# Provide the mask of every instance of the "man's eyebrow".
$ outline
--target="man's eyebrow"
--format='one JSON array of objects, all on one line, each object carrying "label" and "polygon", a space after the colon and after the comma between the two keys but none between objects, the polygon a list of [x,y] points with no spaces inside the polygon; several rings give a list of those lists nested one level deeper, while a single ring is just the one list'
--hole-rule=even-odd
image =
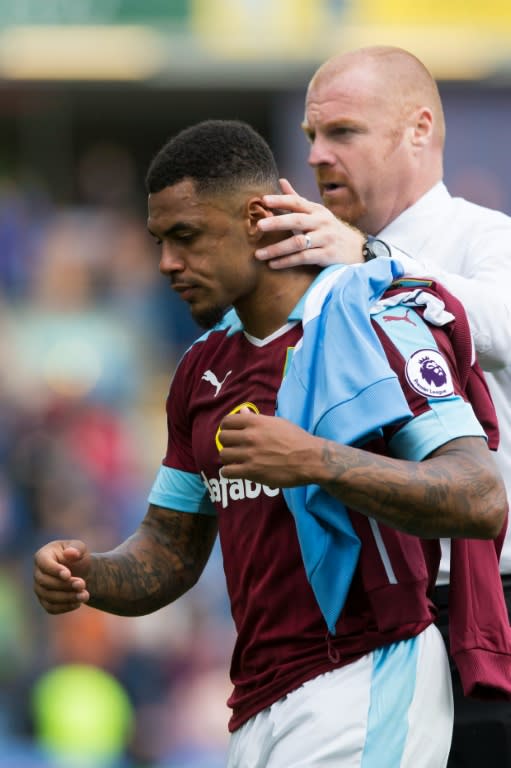
[{"label": "man's eyebrow", "polygon": [[191,226],[185,222],[180,221],[175,223],[170,227],[165,230],[161,233],[156,233],[152,231],[149,225],[147,227],[149,234],[158,239],[166,238],[167,237],[171,237],[176,234],[183,230],[190,230]]},{"label": "man's eyebrow", "polygon": [[[358,119],[349,117],[337,117],[339,118],[334,118],[322,124],[321,128],[322,132],[334,131],[341,129],[349,129],[363,131],[363,124]],[[307,134],[311,134],[316,131],[304,120],[301,124],[302,130]]]}]

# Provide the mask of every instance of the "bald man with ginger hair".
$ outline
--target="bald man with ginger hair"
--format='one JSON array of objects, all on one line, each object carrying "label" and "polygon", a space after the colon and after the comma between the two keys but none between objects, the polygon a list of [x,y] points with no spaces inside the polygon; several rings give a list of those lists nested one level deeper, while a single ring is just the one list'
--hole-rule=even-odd
[{"label": "bald man with ginger hair", "polygon": [[[313,77],[307,91],[303,129],[311,145],[309,158],[324,203],[336,216],[366,232],[378,233],[402,209],[442,178],[445,128],[438,89],[424,67],[415,57],[384,48],[367,49],[329,59]],[[366,162],[356,170],[363,175],[360,189],[351,183],[351,156],[365,153]],[[344,167],[333,172],[330,155],[338,144],[343,146]],[[403,182],[396,188],[394,179],[398,173]],[[381,195],[381,183],[389,196]],[[383,182],[382,174],[388,175],[388,183]],[[358,173],[352,180],[357,183]]]},{"label": "bald man with ginger hair", "polygon": [[[437,84],[425,65],[409,51],[389,46],[371,46],[333,56],[320,66],[310,81],[306,95],[303,128],[310,145],[308,161],[314,173],[323,205],[301,197],[285,179],[281,180],[282,195],[267,196],[264,203],[287,213],[259,222],[264,231],[292,230],[293,236],[258,250],[255,255],[277,269],[306,264],[360,263],[368,259],[398,256],[408,275],[431,276],[461,300],[468,315],[475,348],[495,404],[500,428],[500,446],[495,456],[511,499],[511,301],[509,287],[511,276],[511,217],[499,212],[451,195],[442,179],[446,129],[442,103]],[[507,702],[480,702],[467,698],[453,669],[455,708],[454,734],[448,768],[472,768],[511,765],[511,705]],[[448,644],[447,609],[450,578],[450,543],[445,539],[435,597],[440,612],[439,625]],[[500,555],[500,571],[508,613],[511,617],[511,534],[509,528]]]}]

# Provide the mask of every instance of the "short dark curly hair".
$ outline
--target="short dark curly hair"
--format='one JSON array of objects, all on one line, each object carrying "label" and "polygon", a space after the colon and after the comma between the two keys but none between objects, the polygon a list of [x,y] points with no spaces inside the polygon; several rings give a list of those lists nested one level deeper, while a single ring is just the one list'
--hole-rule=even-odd
[{"label": "short dark curly hair", "polygon": [[156,193],[185,179],[193,180],[197,192],[219,193],[232,191],[246,184],[265,187],[265,191],[279,193],[279,174],[272,151],[263,137],[246,122],[235,120],[205,120],[181,131],[170,139],[157,153],[150,164],[146,177],[146,186],[148,193]]}]

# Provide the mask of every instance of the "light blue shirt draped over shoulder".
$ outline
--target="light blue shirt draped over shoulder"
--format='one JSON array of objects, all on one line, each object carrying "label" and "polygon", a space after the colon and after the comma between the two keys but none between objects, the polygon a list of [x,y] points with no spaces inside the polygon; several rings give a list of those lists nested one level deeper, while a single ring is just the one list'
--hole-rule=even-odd
[{"label": "light blue shirt draped over shoulder", "polygon": [[[358,446],[381,434],[383,426],[409,419],[412,415],[396,375],[390,367],[378,337],[371,324],[369,308],[404,270],[396,259],[375,259],[364,264],[347,267],[337,265],[322,271],[288,319],[302,319],[304,336],[297,346],[278,394],[277,415],[286,418],[311,433],[344,444]],[[360,552],[360,542],[343,505],[316,485],[283,489],[286,501],[294,516],[306,573],[329,630],[333,634],[347,595]]]}]

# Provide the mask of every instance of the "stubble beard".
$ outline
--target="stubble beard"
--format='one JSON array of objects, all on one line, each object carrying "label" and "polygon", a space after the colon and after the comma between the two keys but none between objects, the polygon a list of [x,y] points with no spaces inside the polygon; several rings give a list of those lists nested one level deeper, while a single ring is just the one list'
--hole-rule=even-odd
[{"label": "stubble beard", "polygon": [[191,310],[192,317],[201,328],[208,331],[220,322],[227,311],[228,307],[215,306],[199,311]]},{"label": "stubble beard", "polygon": [[366,208],[358,197],[353,197],[350,201],[343,205],[328,205],[328,201],[323,201],[326,207],[339,219],[348,224],[355,227],[359,227],[359,223],[367,213]]},{"label": "stubble beard", "polygon": [[[357,193],[348,182],[344,182],[344,191],[341,199],[333,199],[326,193],[322,198],[322,202],[329,211],[337,218],[348,224],[356,227],[359,220],[367,213],[365,204],[362,201]],[[319,187],[321,182],[319,174],[316,177],[316,181]]]}]

